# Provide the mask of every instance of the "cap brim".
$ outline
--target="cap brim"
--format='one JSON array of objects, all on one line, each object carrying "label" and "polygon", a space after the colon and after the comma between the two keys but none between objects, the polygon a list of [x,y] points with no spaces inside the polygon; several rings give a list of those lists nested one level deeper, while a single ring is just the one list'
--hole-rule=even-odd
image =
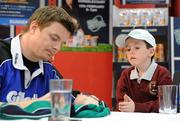
[{"label": "cap brim", "polygon": [[116,37],[115,42],[115,43],[118,47],[122,48],[125,47],[125,42],[126,40],[129,36],[126,34],[120,34]]}]

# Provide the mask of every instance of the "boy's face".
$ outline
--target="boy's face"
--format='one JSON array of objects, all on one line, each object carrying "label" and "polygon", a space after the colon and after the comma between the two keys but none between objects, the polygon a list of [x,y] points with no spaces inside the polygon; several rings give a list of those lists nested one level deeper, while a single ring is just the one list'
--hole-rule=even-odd
[{"label": "boy's face", "polygon": [[62,44],[65,41],[70,37],[70,32],[62,25],[56,22],[52,23],[48,26],[40,30],[40,28],[36,23],[32,23],[32,25],[31,29],[33,30],[33,26],[34,28],[34,32],[31,33],[32,37],[31,41],[29,46],[31,47],[31,53],[33,57],[37,60],[53,61],[52,60],[53,56],[59,51]]},{"label": "boy's face", "polygon": [[145,65],[146,63],[151,61],[151,58],[154,54],[154,48],[151,48],[147,49],[145,41],[141,40],[138,40],[130,37],[130,39],[129,37],[126,41],[126,45],[127,51],[126,49],[127,58],[130,64],[137,67],[139,66],[140,68],[142,64],[144,67],[144,63]]}]

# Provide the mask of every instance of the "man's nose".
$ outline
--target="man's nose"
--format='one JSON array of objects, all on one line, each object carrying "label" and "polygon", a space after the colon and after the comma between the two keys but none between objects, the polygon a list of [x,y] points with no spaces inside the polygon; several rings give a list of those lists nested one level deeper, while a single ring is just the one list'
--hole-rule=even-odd
[{"label": "man's nose", "polygon": [[60,50],[61,46],[60,44],[54,44],[53,48],[53,52],[56,53]]}]

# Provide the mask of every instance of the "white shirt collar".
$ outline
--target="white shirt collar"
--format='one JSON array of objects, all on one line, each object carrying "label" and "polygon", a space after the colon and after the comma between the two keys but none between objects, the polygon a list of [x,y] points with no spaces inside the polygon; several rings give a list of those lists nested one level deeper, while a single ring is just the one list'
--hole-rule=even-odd
[{"label": "white shirt collar", "polygon": [[22,70],[26,70],[27,69],[24,65],[23,63],[22,54],[21,50],[20,43],[19,35],[17,36],[11,40],[11,51],[13,63],[13,66],[18,69]]},{"label": "white shirt collar", "polygon": [[24,64],[21,50],[20,41],[19,36],[21,35],[19,35],[15,37],[11,40],[11,51],[13,64],[14,68],[22,70],[25,70],[25,87],[26,89],[29,85],[32,79],[42,73],[43,74],[44,74],[43,63],[43,62],[41,59],[39,62],[39,66],[40,68],[36,70],[31,74],[33,75],[30,75],[30,72]]},{"label": "white shirt collar", "polygon": [[[144,74],[140,79],[140,80],[143,79],[150,81],[151,81],[152,78],[155,71],[157,67],[157,63],[155,63],[154,59],[151,64],[147,70]],[[135,68],[131,71],[130,76],[130,80],[137,79],[139,79],[137,68]]]}]

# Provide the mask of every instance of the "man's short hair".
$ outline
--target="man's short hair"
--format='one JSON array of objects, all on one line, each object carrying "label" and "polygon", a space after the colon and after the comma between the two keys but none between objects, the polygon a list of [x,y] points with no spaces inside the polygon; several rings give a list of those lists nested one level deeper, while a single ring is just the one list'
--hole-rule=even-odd
[{"label": "man's short hair", "polygon": [[73,22],[72,18],[63,8],[54,6],[44,6],[46,7],[39,8],[35,11],[29,19],[29,20],[25,28],[24,29],[24,33],[28,31],[31,23],[34,21],[36,21],[37,22],[39,27],[41,28],[39,29],[42,29],[48,26],[53,22],[57,22],[63,25],[71,34],[72,35],[77,29],[77,25]]}]

